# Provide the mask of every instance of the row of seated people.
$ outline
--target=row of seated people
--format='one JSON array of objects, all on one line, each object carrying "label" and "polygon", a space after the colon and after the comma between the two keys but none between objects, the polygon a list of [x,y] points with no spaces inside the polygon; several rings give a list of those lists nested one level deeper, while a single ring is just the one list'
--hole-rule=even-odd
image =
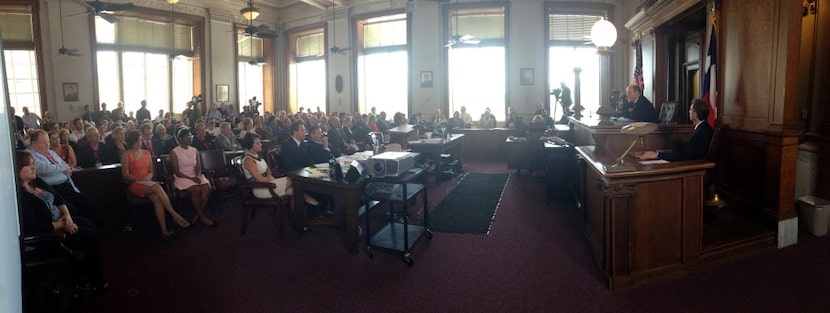
[{"label": "row of seated people", "polygon": [[[90,201],[76,186],[72,178],[72,167],[61,159],[55,151],[51,150],[47,133],[41,129],[30,133],[31,142],[28,149],[16,151],[19,176],[20,222],[24,238],[51,236],[60,237],[61,245],[80,252],[82,275],[92,289],[104,291],[109,288],[103,277],[95,218]],[[198,151],[190,145],[192,136],[189,129],[183,128],[177,132],[177,145],[170,153],[170,163],[174,176],[172,184],[175,189],[188,191],[196,214],[191,222],[184,219],[173,207],[167,193],[158,182],[153,181],[154,174],[153,159],[149,151],[142,148],[139,131],[133,130],[126,134],[125,144],[128,149],[123,152],[121,160],[122,179],[128,183],[127,190],[135,196],[149,199],[153,204],[162,238],[167,241],[173,234],[167,226],[167,214],[179,228],[189,228],[191,223],[199,222],[208,226],[215,226],[215,222],[203,214],[211,191],[209,183],[201,172]]]}]

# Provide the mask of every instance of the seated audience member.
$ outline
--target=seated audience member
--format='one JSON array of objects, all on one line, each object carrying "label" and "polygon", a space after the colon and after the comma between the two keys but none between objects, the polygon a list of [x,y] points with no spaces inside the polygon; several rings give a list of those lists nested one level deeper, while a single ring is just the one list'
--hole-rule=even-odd
[{"label": "seated audience member", "polygon": [[395,125],[390,126],[393,128],[401,126],[407,125],[407,119],[405,114],[400,112],[396,112],[393,117],[393,124]]},{"label": "seated audience member", "polygon": [[512,108],[512,106],[508,106],[507,111],[507,119],[505,122],[505,127],[510,128],[523,128],[522,119]]},{"label": "seated audience member", "polygon": [[[252,133],[246,135],[242,140],[242,145],[245,150],[245,156],[243,160],[243,165],[245,177],[250,180],[252,179],[257,182],[263,182],[275,184],[273,188],[257,188],[253,190],[253,195],[257,198],[264,199],[268,199],[285,195],[289,196],[293,195],[293,190],[290,178],[286,176],[278,178],[274,178],[270,168],[264,159],[258,155],[262,150],[262,145],[261,138],[257,135]],[[319,205],[318,201],[306,195],[305,202],[312,205]],[[304,127],[301,122],[295,122],[292,126],[299,123],[299,127]]]},{"label": "seated audience member", "polygon": [[255,133],[259,135],[260,137],[268,140],[272,140],[274,136],[269,127],[266,126],[264,122],[264,117],[262,116],[256,116],[254,119],[254,129]]},{"label": "seated audience member", "polygon": [[369,115],[367,123],[367,127],[368,126],[370,131],[373,132],[378,132],[380,131],[378,126],[377,123],[377,116],[373,115]]},{"label": "seated audience member", "polygon": [[125,139],[125,129],[119,125],[118,127],[114,128],[112,132],[106,139],[106,151],[103,163],[105,165],[119,163],[123,154],[126,150]]},{"label": "seated audience member", "polygon": [[462,119],[460,117],[460,112],[456,110],[453,114],[453,117],[448,120],[447,123],[448,126],[453,129],[462,128],[464,124]]},{"label": "seated audience member", "polygon": [[71,204],[72,213],[92,219],[91,203],[86,196],[81,193],[75,185],[71,177],[72,169],[60,156],[49,148],[49,141],[48,136],[44,130],[35,130],[30,133],[31,143],[28,151],[33,159],[39,176],[43,180]]},{"label": "seated audience member", "polygon": [[221,149],[225,151],[234,151],[242,149],[232,131],[230,122],[222,122],[219,128],[220,132],[213,141],[213,149]]},{"label": "seated audience member", "polygon": [[77,164],[77,159],[73,147],[70,145],[68,140],[69,132],[67,129],[61,129],[58,134],[51,133],[49,134],[50,144],[50,149],[58,154],[69,166],[74,168]]},{"label": "seated audience member", "polygon": [[129,148],[122,157],[121,164],[122,177],[128,184],[128,191],[135,196],[143,198],[149,198],[153,204],[156,218],[159,225],[162,239],[167,240],[171,239],[172,233],[167,227],[165,211],[171,215],[175,223],[182,228],[190,227],[190,223],[181,216],[173,207],[165,191],[158,182],[153,181],[154,165],[153,158],[149,151],[142,149],[140,138],[141,134],[137,131],[130,131],[126,137],[126,144]]},{"label": "seated audience member", "polygon": [[676,161],[697,160],[701,160],[706,156],[714,131],[708,123],[707,119],[710,112],[709,105],[701,99],[693,99],[689,112],[690,119],[695,126],[694,130],[686,146],[680,151],[676,153],[670,152],[647,151],[635,153],[636,157],[641,160],[652,159],[660,159],[672,162]]},{"label": "seated audience member", "polygon": [[98,129],[94,127],[87,128],[84,139],[78,141],[78,148],[76,152],[78,166],[84,168],[102,166],[107,149],[105,143],[101,143],[101,137]]},{"label": "seated audience member", "polygon": [[351,129],[352,131],[352,138],[356,143],[361,151],[365,149],[370,141],[368,135],[371,130],[370,130],[363,117],[359,112],[356,112],[354,116]]},{"label": "seated audience member", "polygon": [[37,176],[38,172],[32,155],[27,151],[16,151],[18,177],[20,181],[20,187],[18,193],[21,230],[24,237],[50,233],[66,237],[62,242],[67,248],[83,253],[82,270],[85,278],[89,279],[90,287],[102,292],[108,288],[108,283],[104,282],[95,223],[88,219],[71,213],[59,192],[54,191],[51,186]]},{"label": "seated audience member", "polygon": [[336,116],[331,116],[329,120],[330,127],[328,131],[328,140],[332,155],[336,157],[343,155],[350,155],[356,152],[353,141],[348,138],[341,126],[340,119]]},{"label": "seated audience member", "polygon": [[466,112],[466,107],[462,106],[460,110],[461,116],[462,122],[463,120],[464,126],[461,128],[470,128],[472,125],[472,118],[470,114]]},{"label": "seated audience member", "polygon": [[333,157],[329,147],[328,137],[324,136],[320,127],[318,126],[312,126],[309,131],[309,140],[305,142],[306,146],[306,153],[310,164],[326,163]]},{"label": "seated audience member", "polygon": [[[190,145],[193,137],[188,128],[180,128],[176,137],[179,143],[179,145],[171,151],[170,160],[174,176],[174,187],[179,190],[188,190],[192,204],[196,215],[191,221],[191,223],[199,222],[206,226],[214,226],[214,220],[206,216],[204,212],[209,200],[211,188],[209,182],[201,172],[201,165],[199,151]],[[201,122],[203,130],[205,125]]]},{"label": "seated audience member", "polygon": [[[166,119],[163,108],[158,111],[158,114],[152,121],[153,124],[159,124],[161,123]],[[137,122],[143,124],[143,121],[139,121]]]},{"label": "seated audience member", "polygon": [[307,154],[304,148],[303,142],[306,135],[306,131],[304,123],[301,121],[296,121],[291,127],[292,134],[282,145],[278,160],[279,168],[288,171],[300,169],[309,165]]},{"label": "seated audience member", "polygon": [[[193,135],[191,145],[197,149],[201,151],[210,150],[213,145],[214,139],[212,135],[208,133],[205,122],[197,122],[195,126],[195,132]],[[181,145],[181,142],[178,143]]]},{"label": "seated audience member", "polygon": [[256,132],[254,129],[253,119],[249,117],[245,117],[247,118],[243,118],[239,126],[241,132],[237,135],[238,139],[244,138],[244,136],[248,133],[252,133],[256,134]]},{"label": "seated audience member", "polygon": [[[168,130],[168,128],[160,124],[155,126],[154,135],[151,137],[151,141],[153,150],[153,155],[157,156],[161,155],[170,154],[170,152],[176,145],[176,141],[173,137]],[[146,136],[144,127],[142,127],[142,135]],[[146,123],[141,126],[146,125],[152,127],[151,123]]]},{"label": "seated audience member", "polygon": [[383,132],[385,133],[390,127],[390,126],[387,120],[387,115],[385,111],[381,111],[379,115],[377,117],[377,123],[378,131]]},{"label": "seated audience member", "polygon": [[634,121],[653,122],[659,122],[659,117],[653,105],[646,97],[642,95],[642,91],[639,85],[629,85],[626,90],[627,98],[629,101],[627,117]]},{"label": "seated audience member", "polygon": [[443,115],[440,109],[436,108],[432,120],[432,124],[434,125],[438,125],[444,123],[446,123],[446,119]]},{"label": "seated audience member", "polygon": [[484,113],[481,116],[479,122],[479,127],[487,129],[496,127],[496,119],[495,117],[491,112],[489,108],[486,108]]}]

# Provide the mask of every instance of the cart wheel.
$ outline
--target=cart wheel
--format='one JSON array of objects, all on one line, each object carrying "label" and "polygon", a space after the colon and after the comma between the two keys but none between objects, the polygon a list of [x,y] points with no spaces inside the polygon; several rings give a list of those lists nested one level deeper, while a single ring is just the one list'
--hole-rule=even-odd
[{"label": "cart wheel", "polygon": [[369,258],[373,258],[374,254],[373,249],[372,247],[367,247],[367,254]]},{"label": "cart wheel", "polygon": [[413,258],[408,254],[408,253],[404,255],[404,259],[405,263],[409,266],[412,266],[414,262]]},{"label": "cart wheel", "polygon": [[429,229],[425,231],[425,234],[424,234],[427,239],[432,239],[433,236],[431,230],[429,230]]}]

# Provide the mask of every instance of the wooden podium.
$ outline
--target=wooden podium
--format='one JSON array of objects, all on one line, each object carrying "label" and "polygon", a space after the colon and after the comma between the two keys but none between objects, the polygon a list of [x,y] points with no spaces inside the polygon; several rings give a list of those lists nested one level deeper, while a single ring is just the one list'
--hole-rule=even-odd
[{"label": "wooden podium", "polygon": [[595,150],[594,146],[583,146],[575,148],[581,161],[581,195],[584,211],[580,212],[584,221],[586,235],[597,261],[607,277],[607,285],[612,289],[628,286],[638,282],[680,271],[694,264],[702,254],[703,173],[705,169],[714,167],[713,163],[702,161],[691,161],[644,165],[633,159],[626,160],[632,167],[631,171],[610,172],[606,171],[619,156]]}]

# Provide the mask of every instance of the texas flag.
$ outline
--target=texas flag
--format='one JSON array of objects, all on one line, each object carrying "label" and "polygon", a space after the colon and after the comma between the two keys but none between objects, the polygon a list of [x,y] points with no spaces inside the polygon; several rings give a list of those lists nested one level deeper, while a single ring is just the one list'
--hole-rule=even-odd
[{"label": "texas flag", "polygon": [[705,102],[709,104],[710,110],[707,121],[714,129],[715,125],[715,120],[717,116],[717,107],[716,103],[717,99],[717,72],[716,68],[717,62],[717,49],[715,27],[713,24],[710,34],[709,46],[706,58],[706,71],[703,86],[703,95],[702,97]]}]

